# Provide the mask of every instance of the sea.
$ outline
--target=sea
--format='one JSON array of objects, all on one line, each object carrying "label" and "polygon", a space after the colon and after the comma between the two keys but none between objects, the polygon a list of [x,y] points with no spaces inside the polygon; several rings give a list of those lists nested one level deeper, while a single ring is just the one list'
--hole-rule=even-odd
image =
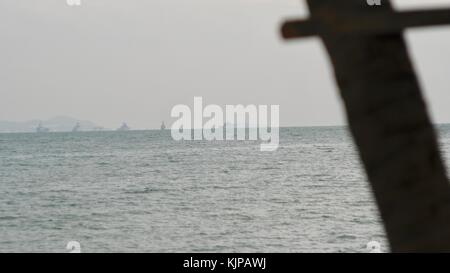
[{"label": "sea", "polygon": [[[271,152],[261,152],[259,143],[254,141],[173,141],[169,130],[115,132],[25,133],[0,134],[0,252],[68,252],[66,246],[69,241],[79,241],[82,252],[265,252],[287,253],[296,252],[366,252],[366,243],[374,240],[381,243],[383,251],[389,251],[381,221],[368,183],[358,158],[358,154],[346,127],[299,127],[281,129],[279,150]],[[439,125],[438,130],[443,156],[449,163],[450,149],[450,125]]]}]

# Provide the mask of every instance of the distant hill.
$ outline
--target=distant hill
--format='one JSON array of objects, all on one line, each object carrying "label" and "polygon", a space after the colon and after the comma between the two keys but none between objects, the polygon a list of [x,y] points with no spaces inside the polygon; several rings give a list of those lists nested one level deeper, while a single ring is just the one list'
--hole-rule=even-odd
[{"label": "distant hill", "polygon": [[4,121],[0,121],[0,132],[35,132],[37,127],[41,123],[43,127],[47,128],[52,132],[62,132],[71,131],[78,122],[80,125],[80,131],[91,131],[100,128],[94,123],[89,121],[79,120],[74,118],[62,116],[58,116],[47,120],[33,120],[21,122]]}]

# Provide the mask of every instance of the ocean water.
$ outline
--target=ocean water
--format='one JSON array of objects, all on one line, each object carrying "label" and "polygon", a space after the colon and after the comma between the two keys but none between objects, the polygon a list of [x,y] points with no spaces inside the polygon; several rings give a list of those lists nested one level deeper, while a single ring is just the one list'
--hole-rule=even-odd
[{"label": "ocean water", "polygon": [[[383,229],[365,176],[362,170],[352,141],[345,127],[319,127],[315,128],[282,128],[280,136],[280,148],[275,152],[260,152],[258,143],[250,141],[230,141],[216,142],[198,141],[174,142],[168,131],[93,132],[30,134],[0,134],[0,252],[66,252],[66,243],[73,240],[80,242],[83,252],[364,252],[367,241],[378,240],[388,250]],[[450,145],[450,126],[439,126],[440,140],[447,159]]]}]

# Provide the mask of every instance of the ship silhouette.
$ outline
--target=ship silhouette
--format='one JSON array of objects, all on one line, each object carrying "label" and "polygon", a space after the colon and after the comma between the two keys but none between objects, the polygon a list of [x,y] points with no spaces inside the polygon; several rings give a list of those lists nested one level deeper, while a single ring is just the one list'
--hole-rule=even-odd
[{"label": "ship silhouette", "polygon": [[44,127],[41,122],[40,122],[37,128],[36,127],[36,132],[39,133],[45,133],[50,131],[49,128]]},{"label": "ship silhouette", "polygon": [[116,130],[118,131],[129,131],[130,129],[128,125],[124,122],[121,127]]},{"label": "ship silhouette", "polygon": [[72,132],[79,132],[81,127],[80,124],[81,123],[77,123],[72,130]]}]

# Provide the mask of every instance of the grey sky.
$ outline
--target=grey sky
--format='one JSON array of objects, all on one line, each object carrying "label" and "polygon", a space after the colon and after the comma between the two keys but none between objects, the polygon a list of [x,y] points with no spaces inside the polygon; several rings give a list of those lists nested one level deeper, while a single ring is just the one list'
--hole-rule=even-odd
[{"label": "grey sky", "polygon": [[[282,126],[332,125],[345,123],[329,65],[320,42],[315,39],[288,43],[280,39],[278,32],[279,25],[286,18],[308,16],[301,0],[82,0],[82,7],[69,7],[64,0],[0,0],[0,120],[46,119],[53,116],[66,115],[89,120],[110,128],[118,127],[125,120],[134,128],[158,127],[162,120],[170,121],[170,111],[175,104],[193,105],[193,96],[203,96],[205,104],[279,104],[281,113],[280,121]],[[450,26],[408,32],[407,37],[411,44],[411,51],[436,122],[450,122]],[[442,3],[450,7],[450,0],[398,0],[402,8],[409,8],[421,3]]]}]

